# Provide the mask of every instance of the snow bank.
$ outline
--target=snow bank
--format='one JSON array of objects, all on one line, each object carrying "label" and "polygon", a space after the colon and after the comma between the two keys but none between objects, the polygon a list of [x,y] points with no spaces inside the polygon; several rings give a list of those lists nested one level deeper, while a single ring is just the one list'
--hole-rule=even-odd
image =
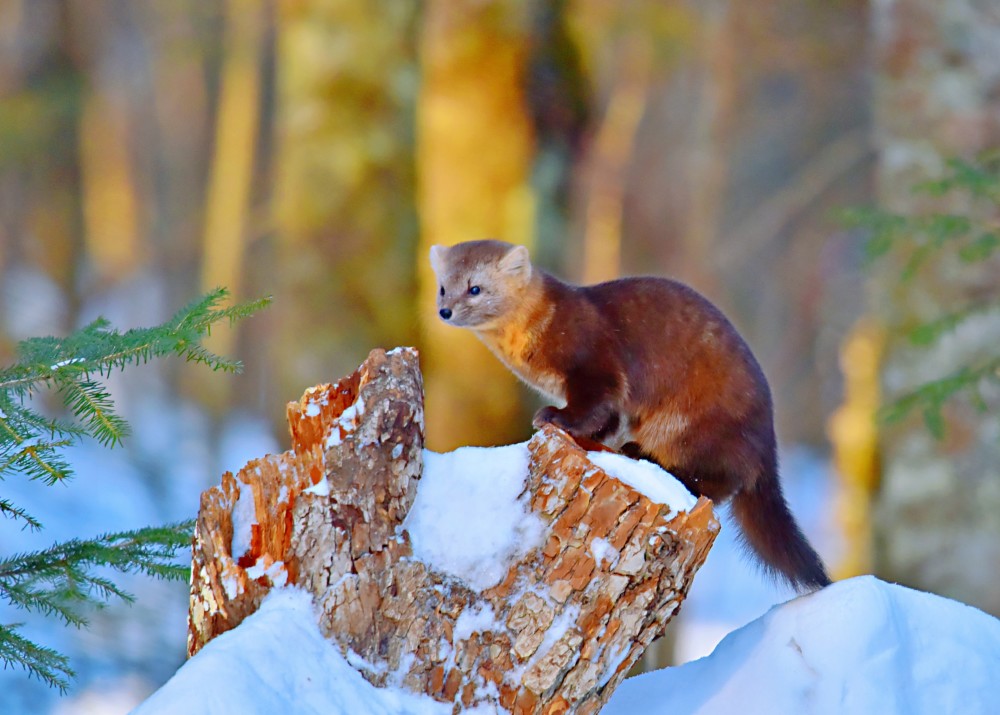
[{"label": "snow bank", "polygon": [[661,715],[757,713],[869,714],[900,713],[920,715],[995,713],[1000,701],[1000,621],[976,609],[948,599],[886,583],[870,576],[840,582],[819,592],[778,606],[761,618],[727,636],[710,656],[684,665],[638,676],[621,684],[601,715]]},{"label": "snow bank", "polygon": [[[983,714],[996,712],[1000,693],[1000,621],[973,608],[943,598],[863,577],[838,583],[820,592],[786,603],[725,638],[713,654],[701,660],[629,679],[614,694],[601,715],[772,714],[871,714],[939,715],[943,713]],[[133,713],[140,715],[184,713],[212,715],[249,715],[287,712],[334,715],[446,715],[452,707],[395,687],[379,689],[366,682],[320,634],[307,593],[284,588],[269,595],[260,609],[235,629],[211,641],[166,684]],[[491,613],[472,614],[478,619],[490,619]]]},{"label": "snow bank", "polygon": [[423,471],[416,497],[403,525],[410,535],[414,556],[437,571],[456,577],[478,592],[500,583],[513,561],[540,545],[544,528],[540,519],[528,510],[525,493],[525,481],[528,473],[529,455],[527,442],[507,446],[490,448],[464,447],[449,453],[439,454],[425,450]]},{"label": "snow bank", "polygon": [[452,706],[397,688],[377,688],[368,683],[320,633],[315,621],[310,596],[305,592],[290,588],[272,590],[259,609],[236,628],[212,640],[162,687],[134,711],[134,715],[273,715],[277,713],[296,713],[302,715],[450,715]]}]

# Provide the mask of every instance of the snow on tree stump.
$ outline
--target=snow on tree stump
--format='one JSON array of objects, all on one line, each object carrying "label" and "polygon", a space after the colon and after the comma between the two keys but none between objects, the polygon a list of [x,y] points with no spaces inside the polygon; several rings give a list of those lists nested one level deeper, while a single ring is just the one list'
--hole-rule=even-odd
[{"label": "snow on tree stump", "polygon": [[374,685],[399,684],[459,708],[494,703],[513,713],[595,713],[678,609],[719,528],[710,503],[702,498],[688,513],[675,513],[600,470],[565,432],[547,425],[528,442],[530,461],[522,498],[545,528],[539,547],[511,560],[499,584],[479,590],[416,559],[403,522],[414,500],[423,469],[423,395],[417,355],[411,348],[386,352],[376,349],[356,372],[333,385],[315,386],[287,408],[293,449],[258,459],[203,494],[194,541],[188,641],[189,655],[254,612],[271,587],[293,584],[312,593],[322,631]]}]

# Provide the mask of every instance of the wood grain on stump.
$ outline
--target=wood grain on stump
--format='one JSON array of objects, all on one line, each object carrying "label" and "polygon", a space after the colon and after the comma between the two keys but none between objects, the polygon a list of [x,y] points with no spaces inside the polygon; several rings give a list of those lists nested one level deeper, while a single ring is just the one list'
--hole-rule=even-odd
[{"label": "wood grain on stump", "polygon": [[356,372],[335,384],[314,387],[287,408],[293,449],[256,460],[203,494],[194,542],[188,645],[189,656],[218,634],[237,626],[274,586],[292,584],[311,592],[322,630],[374,685],[399,684],[459,707],[492,702],[514,713],[595,713],[679,607],[719,528],[710,503],[702,498],[690,512],[675,514],[597,468],[570,436],[548,425],[529,441],[530,463],[525,485],[531,510],[547,525],[543,545],[511,563],[502,583],[479,592],[413,558],[408,534],[402,527],[422,474],[423,395],[416,351],[404,349],[388,353],[376,349]]}]

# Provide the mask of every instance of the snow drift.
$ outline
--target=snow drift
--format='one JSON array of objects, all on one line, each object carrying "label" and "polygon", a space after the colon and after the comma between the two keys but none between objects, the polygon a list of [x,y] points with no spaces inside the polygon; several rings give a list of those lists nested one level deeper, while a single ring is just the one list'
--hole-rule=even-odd
[{"label": "snow drift", "polygon": [[727,636],[710,656],[681,666],[645,674],[625,681],[610,700],[602,715],[763,714],[871,714],[940,715],[944,713],[983,714],[1000,712],[1000,621],[980,611],[949,599],[887,583],[869,576],[838,582],[824,590],[775,607],[764,616]]},{"label": "snow drift", "polygon": [[[778,606],[761,618],[729,635],[710,656],[698,661],[628,679],[613,695],[603,715],[671,715],[725,713],[836,713],[929,715],[993,713],[1000,698],[1000,621],[964,604],[865,577],[837,583],[825,590]],[[453,706],[410,693],[397,686],[374,688],[320,635],[307,594],[291,589],[275,590],[239,627],[212,640],[134,714],[139,715],[203,714],[208,715],[270,715],[276,712],[335,715],[445,715]],[[481,706],[475,713],[495,712]]]},{"label": "snow drift", "polygon": [[452,706],[395,687],[377,688],[368,683],[319,632],[309,593],[291,588],[272,591],[258,610],[236,628],[215,638],[190,660],[159,690],[133,712],[137,715],[209,714],[273,715],[277,713],[295,713],[299,715],[448,715]]}]

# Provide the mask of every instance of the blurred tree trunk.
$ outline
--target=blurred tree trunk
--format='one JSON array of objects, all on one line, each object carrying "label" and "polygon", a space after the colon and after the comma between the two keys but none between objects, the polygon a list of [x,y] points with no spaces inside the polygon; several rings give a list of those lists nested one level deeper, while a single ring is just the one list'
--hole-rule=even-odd
[{"label": "blurred tree trunk", "polygon": [[696,287],[710,297],[717,296],[716,282],[718,275],[712,271],[711,261],[720,237],[719,233],[727,195],[727,182],[731,160],[731,134],[735,118],[736,98],[737,40],[732,17],[735,11],[730,0],[711,0],[701,5],[701,27],[697,45],[700,49],[701,78],[698,105],[694,117],[694,141],[691,150],[689,181],[689,209],[682,238],[683,254],[687,269],[683,272]]},{"label": "blurred tree trunk", "polygon": [[[244,299],[245,266],[249,234],[260,228],[254,225],[253,196],[259,150],[259,132],[262,110],[263,59],[265,54],[266,24],[270,17],[267,0],[225,0],[222,9],[223,28],[222,55],[211,158],[207,164],[208,174],[202,242],[199,289],[204,293],[220,286],[229,289],[234,299]],[[232,409],[231,391],[235,385],[231,380],[205,379],[202,374],[192,377],[203,403],[220,412]],[[206,342],[206,347],[219,354],[232,355],[239,332],[235,326],[231,329],[215,331]]]},{"label": "blurred tree trunk", "polygon": [[133,139],[127,102],[114,88],[97,80],[84,100],[80,122],[80,162],[84,226],[84,240],[90,261],[103,284],[133,273],[140,260],[139,200],[136,191],[132,151]]},{"label": "blurred tree trunk", "polygon": [[[217,95],[220,83],[218,61],[227,57],[222,47],[228,28],[217,35],[208,30],[218,25],[210,21],[224,16],[224,0],[182,0],[177,2],[145,4],[139,16],[140,27],[149,44],[151,92],[155,95],[147,120],[148,128],[155,138],[153,157],[146,160],[155,167],[156,179],[149,182],[154,185],[156,221],[149,227],[149,235],[157,244],[157,259],[165,267],[173,286],[172,301],[180,303],[190,298],[200,279],[197,268],[201,264],[204,244],[206,196],[213,169],[210,163],[216,158],[211,150],[217,130]],[[260,51],[268,49],[267,40],[262,38]]]},{"label": "blurred tree trunk", "polygon": [[422,79],[417,118],[418,205],[421,223],[421,243],[417,258],[420,283],[419,303],[424,331],[423,363],[427,394],[427,435],[431,449],[448,450],[463,444],[495,444],[527,434],[528,420],[519,421],[519,392],[514,378],[469,332],[444,326],[434,312],[436,285],[427,257],[430,246],[491,237],[531,245],[534,201],[529,182],[534,143],[523,92],[530,29],[529,4],[516,0],[483,3],[466,0],[431,0],[426,4],[420,43]]},{"label": "blurred tree trunk", "polygon": [[[875,95],[880,197],[886,209],[899,213],[948,210],[968,214],[968,207],[911,191],[914,183],[936,175],[949,157],[970,157],[980,150],[1000,146],[1000,12],[995,2],[976,0],[888,0],[873,6],[877,70]],[[881,442],[884,467],[877,503],[876,559],[878,572],[885,577],[962,600],[1000,615],[1000,463],[1000,415],[980,413],[957,402],[948,406],[948,438],[938,443],[917,419],[884,432]],[[969,300],[973,272],[956,270],[945,261],[938,261],[929,277],[901,285],[901,266],[883,265],[873,279],[874,305],[896,340],[890,344],[881,370],[889,395],[927,380],[928,367],[941,376],[957,369],[963,349],[952,340],[948,348],[915,354],[898,340],[903,327],[932,319],[955,298]]]},{"label": "blurred tree trunk", "polygon": [[[31,269],[52,280],[68,298],[66,309],[48,317],[45,327],[51,331],[68,330],[75,322],[75,298],[78,261],[82,251],[83,212],[80,197],[80,110],[83,86],[82,56],[90,47],[74,25],[74,10],[68,3],[46,6],[23,1],[4,5],[0,17],[4,25],[1,63],[7,65],[0,77],[0,239],[0,269],[12,266]],[[10,332],[17,334],[21,331],[11,316]],[[46,307],[55,307],[50,299]]]},{"label": "blurred tree trunk", "polygon": [[[568,24],[579,51],[582,67],[589,83],[593,120],[574,184],[572,225],[576,250],[567,263],[581,282],[598,282],[636,271],[628,265],[629,254],[644,253],[649,247],[635,227],[636,199],[650,196],[661,207],[673,182],[646,181],[638,167],[679,150],[662,117],[654,117],[664,84],[676,73],[678,64],[697,34],[697,12],[680,0],[665,2],[649,0],[617,4],[594,0],[572,0]],[[672,224],[684,222],[671,221],[671,226],[658,226],[655,241],[660,247],[672,241]],[[642,260],[643,272],[658,272]]]},{"label": "blurred tree trunk", "polygon": [[587,194],[584,232],[582,282],[588,284],[612,280],[621,276],[622,237],[627,170],[632,158],[638,129],[646,108],[652,71],[652,38],[644,32],[632,37],[624,49],[619,65],[618,77],[611,91],[603,117],[598,127],[587,163]]},{"label": "blurred tree trunk", "polygon": [[[227,287],[236,298],[242,298],[243,265],[251,215],[251,191],[253,184],[261,103],[261,82],[264,28],[267,17],[265,0],[227,0],[225,7],[226,35],[215,128],[214,147],[206,203],[203,257],[201,275],[201,290],[205,292],[220,286]],[[219,331],[212,338],[211,349],[226,354],[230,353],[235,332]]]},{"label": "blurred tree trunk", "polygon": [[282,0],[278,5],[276,71],[277,134],[274,173],[274,205],[276,237],[273,260],[257,281],[261,290],[280,297],[258,326],[269,345],[271,367],[269,404],[280,404],[285,395],[357,365],[372,347],[414,343],[417,333],[414,310],[416,223],[413,202],[413,115],[418,82],[415,41],[416,4],[387,0]]},{"label": "blurred tree trunk", "polygon": [[553,0],[532,3],[531,50],[526,65],[525,94],[535,140],[535,153],[531,181],[535,203],[535,241],[533,258],[539,264],[566,276],[567,242],[572,211],[573,180],[578,170],[586,170],[585,162],[592,142],[590,123],[593,109],[592,84],[584,70],[581,48],[573,30],[574,19],[580,15],[577,0]]}]

